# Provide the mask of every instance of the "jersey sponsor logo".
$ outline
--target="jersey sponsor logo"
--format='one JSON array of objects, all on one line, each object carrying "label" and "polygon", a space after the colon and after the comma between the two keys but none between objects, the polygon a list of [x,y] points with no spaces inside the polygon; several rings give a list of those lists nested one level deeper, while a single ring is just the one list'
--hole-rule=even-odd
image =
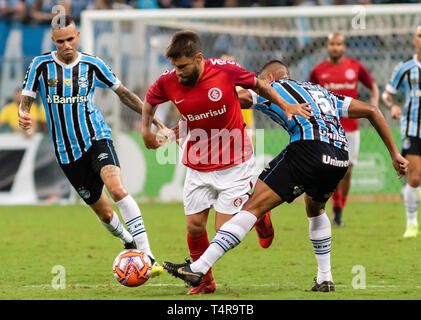
[{"label": "jersey sponsor logo", "polygon": [[58,82],[58,80],[53,78],[51,78],[47,80],[48,86],[51,87],[56,87]]},{"label": "jersey sponsor logo", "polygon": [[351,90],[356,89],[357,82],[353,82],[351,83],[347,82],[343,83],[339,83],[329,82],[331,83],[326,83],[324,86],[325,89],[330,90],[341,90],[346,89]]},{"label": "jersey sponsor logo", "polygon": [[78,95],[76,96],[62,97],[56,94],[55,93],[52,97],[49,95],[47,95],[47,103],[62,104],[66,104],[81,103],[88,102],[88,96],[84,96]]},{"label": "jersey sponsor logo", "polygon": [[215,102],[219,101],[222,97],[222,91],[218,88],[211,88],[208,92],[208,97],[211,101]]},{"label": "jersey sponsor logo", "polygon": [[214,65],[227,65],[225,64],[235,65],[239,67],[240,67],[240,65],[234,61],[232,60],[224,60],[216,58],[214,58],[210,59],[210,60],[213,66]]},{"label": "jersey sponsor logo", "polygon": [[347,160],[339,160],[335,157],[336,158],[332,158],[330,155],[326,155],[324,154],[322,159],[323,163],[333,166],[340,167],[348,167],[349,165],[349,161]]},{"label": "jersey sponsor logo", "polygon": [[415,90],[412,90],[411,92],[411,96],[414,97],[421,97],[421,90],[419,89]]},{"label": "jersey sponsor logo", "polygon": [[328,138],[333,140],[338,141],[345,143],[348,143],[346,139],[347,138],[336,133],[328,132],[328,131],[324,129],[320,129],[319,132],[321,136],[324,136]]},{"label": "jersey sponsor logo", "polygon": [[186,115],[187,120],[190,121],[194,121],[199,120],[206,119],[210,117],[215,117],[224,114],[226,111],[226,106],[224,105],[221,109],[217,110],[210,110],[207,112],[194,115],[190,114]]},{"label": "jersey sponsor logo", "polygon": [[349,80],[351,80],[355,79],[356,75],[355,71],[352,69],[347,69],[345,72],[345,77]]}]

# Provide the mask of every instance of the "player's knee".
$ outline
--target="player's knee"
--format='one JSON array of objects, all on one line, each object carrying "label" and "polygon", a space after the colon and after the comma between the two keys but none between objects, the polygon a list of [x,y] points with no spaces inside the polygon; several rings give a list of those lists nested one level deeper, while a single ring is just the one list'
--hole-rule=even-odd
[{"label": "player's knee", "polygon": [[96,210],[96,213],[98,217],[102,222],[107,224],[111,223],[113,217],[113,213],[114,214],[112,210]]},{"label": "player's knee", "polygon": [[202,222],[191,222],[187,223],[187,231],[189,235],[193,237],[197,237],[204,233],[206,230],[206,224],[200,223]]},{"label": "player's knee", "polygon": [[128,194],[126,190],[120,185],[111,185],[106,187],[112,199],[116,202],[121,200],[127,196]]}]

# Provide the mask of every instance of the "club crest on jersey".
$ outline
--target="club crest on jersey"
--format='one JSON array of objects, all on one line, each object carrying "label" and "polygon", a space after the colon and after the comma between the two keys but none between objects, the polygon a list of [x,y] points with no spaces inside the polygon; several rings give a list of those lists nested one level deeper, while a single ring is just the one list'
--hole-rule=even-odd
[{"label": "club crest on jersey", "polygon": [[70,86],[71,84],[71,79],[65,79],[65,81],[64,81],[67,86]]},{"label": "club crest on jersey", "polygon": [[87,78],[84,77],[80,77],[78,81],[78,84],[80,88],[87,88],[88,86],[88,82]]},{"label": "club crest on jersey", "polygon": [[208,92],[208,96],[210,100],[215,102],[220,100],[222,97],[222,91],[218,88],[211,88]]},{"label": "club crest on jersey", "polygon": [[347,69],[345,72],[345,77],[349,80],[353,80],[355,78],[356,74],[354,70],[352,69]]},{"label": "club crest on jersey", "polygon": [[58,80],[53,78],[51,78],[47,80],[48,86],[51,87],[56,87],[58,82]]}]

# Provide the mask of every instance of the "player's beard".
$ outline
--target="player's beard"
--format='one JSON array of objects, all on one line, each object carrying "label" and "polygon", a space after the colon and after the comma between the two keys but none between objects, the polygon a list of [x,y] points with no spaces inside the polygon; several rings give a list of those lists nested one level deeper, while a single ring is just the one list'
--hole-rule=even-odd
[{"label": "player's beard", "polygon": [[195,67],[191,74],[188,77],[184,78],[179,78],[180,83],[185,86],[193,86],[197,81],[199,77],[199,69],[196,67]]}]

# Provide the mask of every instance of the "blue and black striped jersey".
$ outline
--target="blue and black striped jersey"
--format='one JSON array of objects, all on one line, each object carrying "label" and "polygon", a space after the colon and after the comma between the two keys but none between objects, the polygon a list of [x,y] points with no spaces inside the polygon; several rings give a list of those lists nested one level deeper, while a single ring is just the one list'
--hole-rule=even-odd
[{"label": "blue and black striped jersey", "polygon": [[93,140],[111,139],[111,129],[105,122],[99,109],[93,103],[94,87],[109,88],[115,90],[119,87],[120,82],[105,63],[97,57],[78,52],[78,58],[72,63],[67,65],[59,60],[55,51],[34,58],[29,67],[24,80],[22,94],[35,98],[37,92],[40,92],[46,115],[49,132],[59,163],[67,164],[80,158],[90,147]]},{"label": "blue and black striped jersey", "polygon": [[300,140],[315,140],[328,143],[343,150],[348,151],[348,143],[346,139],[344,131],[339,121],[339,117],[347,118],[348,114],[347,110],[352,98],[334,94],[328,91],[319,85],[308,82],[300,82],[288,79],[276,81],[272,83],[272,87],[288,102],[292,104],[299,104],[309,102],[313,103],[309,106],[314,109],[313,114],[314,116],[307,119],[300,116],[295,116],[289,121],[280,107],[264,98],[259,96],[254,101],[254,108],[263,112],[280,125],[287,131],[290,136],[290,143]]},{"label": "blue and black striped jersey", "polygon": [[396,94],[401,90],[403,91],[405,98],[405,102],[402,111],[402,116],[400,120],[401,134],[402,137],[408,136],[413,137],[421,138],[421,112],[420,108],[421,100],[421,62],[419,62],[415,54],[412,59],[399,63],[395,68],[391,78],[385,89],[392,94]]}]

